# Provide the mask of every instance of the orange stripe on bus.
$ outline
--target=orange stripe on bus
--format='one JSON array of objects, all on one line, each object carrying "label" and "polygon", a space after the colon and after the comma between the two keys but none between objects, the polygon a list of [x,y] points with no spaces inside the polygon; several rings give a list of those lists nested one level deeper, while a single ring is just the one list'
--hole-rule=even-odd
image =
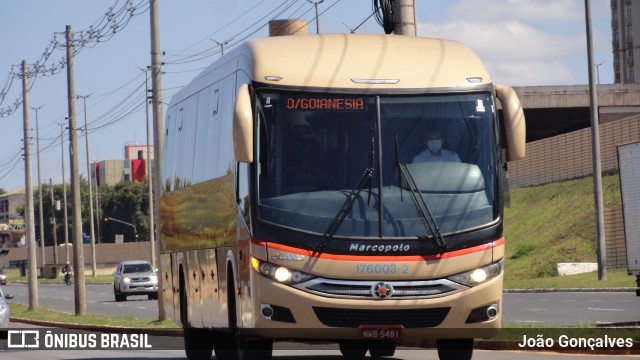
[{"label": "orange stripe on bus", "polygon": [[253,238],[252,241],[254,244],[277,250],[285,251],[310,257],[314,257],[331,260],[354,261],[375,261],[382,262],[387,261],[391,262],[406,261],[416,261],[437,260],[455,257],[488,250],[505,244],[505,239],[503,237],[493,242],[455,251],[447,252],[443,254],[429,255],[392,256],[353,255],[318,253],[312,251],[289,246],[280,244],[263,241]]}]

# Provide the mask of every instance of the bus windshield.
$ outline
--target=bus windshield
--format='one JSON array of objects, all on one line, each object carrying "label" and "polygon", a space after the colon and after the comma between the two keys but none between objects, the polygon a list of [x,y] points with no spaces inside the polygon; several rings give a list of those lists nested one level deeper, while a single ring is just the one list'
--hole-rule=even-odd
[{"label": "bus windshield", "polygon": [[378,96],[276,91],[270,89],[258,93],[257,178],[257,212],[259,220],[276,225],[326,236],[329,228],[334,227],[331,234],[337,237],[406,238],[453,234],[491,224],[499,215],[498,193],[499,167],[496,116],[490,92],[402,96],[390,95]]}]

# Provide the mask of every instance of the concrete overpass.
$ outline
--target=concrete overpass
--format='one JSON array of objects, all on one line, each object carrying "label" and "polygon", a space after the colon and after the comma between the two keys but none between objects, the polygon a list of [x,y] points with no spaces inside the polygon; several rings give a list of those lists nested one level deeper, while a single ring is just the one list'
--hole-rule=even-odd
[{"label": "concrete overpass", "polygon": [[[527,124],[527,142],[538,140],[590,127],[590,116],[589,89],[588,85],[573,85],[571,86],[539,86],[513,87],[519,97],[523,107]],[[640,113],[640,84],[615,84],[611,85],[598,85],[598,103],[600,124],[605,123],[635,114]]]}]

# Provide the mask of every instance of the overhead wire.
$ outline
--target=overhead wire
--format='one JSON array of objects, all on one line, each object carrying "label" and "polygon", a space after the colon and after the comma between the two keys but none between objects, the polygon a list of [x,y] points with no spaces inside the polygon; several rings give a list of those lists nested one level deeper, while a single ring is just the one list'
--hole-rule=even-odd
[{"label": "overhead wire", "polygon": [[[278,5],[259,19],[246,27],[229,38],[235,41],[237,37],[248,31],[255,26],[261,24],[258,29],[252,32],[247,36],[244,37],[239,40],[232,42],[229,40],[229,48],[243,41],[269,24],[264,22],[265,19],[275,19],[294,4],[301,0],[287,0]],[[217,45],[212,47],[195,54],[190,55],[176,61],[164,61],[165,65],[177,65],[194,62],[200,60],[206,59],[221,52]],[[284,9],[277,13],[279,9],[284,7]],[[274,12],[277,15],[271,16]]]},{"label": "overhead wire", "polygon": [[[142,109],[146,99],[141,99],[142,96],[135,96],[136,92],[141,93],[142,83],[106,112],[93,119],[88,129],[84,129],[84,134],[88,130],[89,133],[97,132],[126,119]],[[265,19],[273,20],[292,9],[297,2],[302,4],[291,11],[289,16],[294,16],[305,6],[306,0],[290,0],[281,3],[258,20],[238,32],[226,42],[229,47],[235,46],[253,35],[268,25]],[[117,0],[114,5],[107,14],[101,18],[95,27],[105,28],[109,21],[119,21],[112,24],[121,24],[112,27],[114,31],[108,35],[107,41],[113,37],[119,26],[125,27],[133,16],[146,12],[149,7],[148,2],[142,1],[133,6],[130,0],[114,13],[110,11],[120,2]],[[61,46],[54,37],[38,64],[30,74],[36,78],[40,76],[45,76],[48,71],[50,76],[60,71],[66,66],[66,60],[61,59],[57,66],[52,64],[47,70],[46,63],[54,49]],[[99,36],[94,39],[97,30],[90,26],[89,30],[84,30],[88,35],[80,35],[79,39],[74,38],[75,44],[79,45],[79,51],[83,48],[87,47],[91,48],[103,40],[105,36]],[[208,58],[218,53],[216,46],[209,49],[204,50],[199,53],[185,56],[170,65],[176,65],[189,63]],[[21,157],[15,155],[4,167],[0,164],[0,179],[6,177],[18,164]],[[42,139],[51,141],[41,149],[41,153],[46,152],[64,140],[61,135]],[[0,105],[6,96],[16,76],[8,76],[3,92],[0,92]],[[136,76],[115,90],[95,97],[107,98],[133,83],[138,77]],[[129,4],[129,16],[114,20],[107,15],[111,13],[116,17],[128,13],[122,10]],[[210,36],[219,32],[232,23],[245,16],[248,12],[244,13],[214,32]],[[205,69],[201,68],[169,72],[170,73],[179,73],[190,72]],[[342,0],[337,0],[318,15],[323,14]],[[147,6],[138,13],[134,13],[144,2]],[[15,101],[14,107],[20,107],[21,99]],[[253,6],[250,10],[256,9],[264,0]],[[166,90],[180,89],[184,86],[162,89]],[[0,117],[7,116],[0,108]],[[11,166],[8,172],[3,171],[7,166]],[[247,32],[251,31],[239,39],[237,37]],[[11,162],[15,157],[19,158],[17,162]],[[174,59],[181,54],[173,54]],[[89,39],[93,39],[94,43],[90,44]],[[301,14],[307,14],[311,8]],[[185,49],[193,48],[197,43]],[[20,155],[20,149],[15,154]],[[35,78],[31,85],[35,82]]]},{"label": "overhead wire", "polygon": [[[86,29],[75,33],[72,42],[74,47],[73,56],[78,55],[83,48],[91,48],[100,43],[108,41],[117,33],[124,29],[135,15],[139,15],[147,11],[149,7],[148,0],[141,0],[134,4],[132,0],[126,0],[124,4],[114,11],[120,0],[116,0],[106,13],[93,25]],[[64,34],[56,32],[40,58],[30,66],[26,76],[33,79],[29,85],[29,91],[33,86],[38,77],[52,76],[63,70],[66,66],[66,59],[62,58],[55,64],[51,64],[47,67],[48,61],[55,49],[66,48],[66,42],[58,41],[58,36]],[[8,116],[14,113],[19,107],[22,102],[22,95],[20,94],[11,106],[0,109],[0,118]],[[8,79],[5,86],[0,93],[0,107],[4,103],[5,99],[11,88],[12,80]],[[21,78],[22,74],[18,73],[14,70],[15,64],[10,71],[9,78]]]}]

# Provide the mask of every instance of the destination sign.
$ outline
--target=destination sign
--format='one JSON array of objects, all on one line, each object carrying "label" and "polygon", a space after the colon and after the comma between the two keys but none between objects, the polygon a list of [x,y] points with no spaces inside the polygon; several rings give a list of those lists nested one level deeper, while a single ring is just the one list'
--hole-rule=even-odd
[{"label": "destination sign", "polygon": [[352,98],[306,97],[291,97],[286,99],[286,101],[284,105],[286,110],[322,110],[337,111],[341,110],[350,111],[366,111],[365,102],[365,98]]}]

